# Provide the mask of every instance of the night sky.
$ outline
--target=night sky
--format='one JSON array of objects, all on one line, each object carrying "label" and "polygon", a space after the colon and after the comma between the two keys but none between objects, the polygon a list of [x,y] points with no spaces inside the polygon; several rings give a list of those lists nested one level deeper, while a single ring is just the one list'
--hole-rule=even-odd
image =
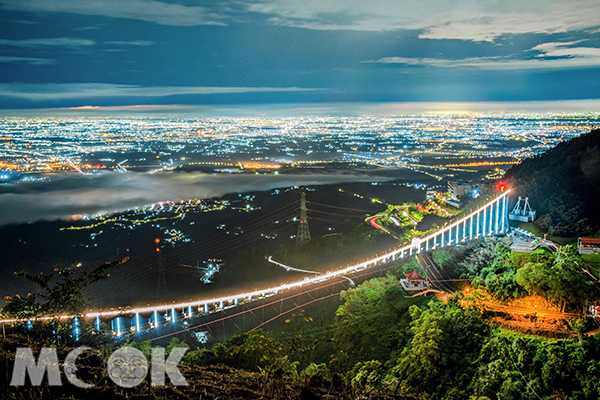
[{"label": "night sky", "polygon": [[92,106],[114,108],[137,105],[173,105],[380,102],[505,102],[598,99],[600,94],[600,1],[576,1],[533,0],[528,2],[475,0],[444,1],[434,0],[405,1],[389,0],[217,0],[213,1],[101,0],[0,0],[0,109],[62,108]]}]

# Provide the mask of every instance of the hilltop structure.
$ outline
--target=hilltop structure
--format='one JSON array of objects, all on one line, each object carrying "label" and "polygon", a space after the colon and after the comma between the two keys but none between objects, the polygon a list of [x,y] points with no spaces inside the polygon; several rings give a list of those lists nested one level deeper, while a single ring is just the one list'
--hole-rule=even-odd
[{"label": "hilltop structure", "polygon": [[535,219],[536,213],[530,206],[528,197],[525,198],[522,207],[521,204],[523,200],[520,195],[516,204],[512,211],[509,215],[509,219],[524,222],[533,222]]},{"label": "hilltop structure", "polygon": [[596,238],[585,238],[581,237],[578,241],[578,250],[580,254],[600,254],[600,239]]},{"label": "hilltop structure", "polygon": [[407,274],[405,273],[406,278],[400,280],[400,282],[405,291],[410,291],[423,290],[429,288],[427,281],[415,270]]},{"label": "hilltop structure", "polygon": [[461,197],[467,196],[471,194],[473,190],[473,186],[469,183],[461,180],[462,181],[448,181],[448,190],[449,194],[453,199],[457,200]]}]

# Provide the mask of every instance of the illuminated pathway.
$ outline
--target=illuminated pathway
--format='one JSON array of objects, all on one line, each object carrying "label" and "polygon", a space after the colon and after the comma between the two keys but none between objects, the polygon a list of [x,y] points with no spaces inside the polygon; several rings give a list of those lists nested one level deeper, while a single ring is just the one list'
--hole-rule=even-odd
[{"label": "illuminated pathway", "polygon": [[[95,319],[95,325],[100,332],[101,319],[111,319],[113,333],[118,336],[129,331],[128,326],[122,320],[122,316],[131,317],[132,326],[136,332],[143,332],[146,327],[153,328],[170,322],[174,323],[183,318],[187,319],[200,314],[207,314],[243,303],[259,300],[282,293],[289,290],[340,278],[392,261],[435,249],[455,245],[488,236],[508,233],[508,196],[511,190],[507,190],[482,206],[453,222],[446,224],[435,232],[419,238],[415,238],[410,242],[389,250],[385,253],[359,263],[327,272],[311,278],[307,277],[299,281],[259,290],[211,299],[202,299],[170,305],[164,304],[146,307],[105,311],[90,312],[81,317],[87,319]],[[66,315],[60,319],[74,319],[74,326],[79,324],[79,317]],[[30,326],[30,321],[22,320],[5,320],[0,322],[4,323],[25,322]],[[36,318],[36,320],[52,320],[52,317]]]}]

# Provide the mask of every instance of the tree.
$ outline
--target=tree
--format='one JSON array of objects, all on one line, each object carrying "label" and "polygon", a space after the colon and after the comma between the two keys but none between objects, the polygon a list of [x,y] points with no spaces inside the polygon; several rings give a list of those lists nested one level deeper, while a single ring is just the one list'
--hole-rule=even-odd
[{"label": "tree", "polygon": [[297,379],[298,377],[297,368],[298,362],[290,362],[287,355],[283,357],[278,357],[274,359],[264,368],[260,369],[265,380],[265,384],[263,389],[265,394],[271,398],[276,399],[285,398],[285,392],[288,387],[286,381],[290,379]]},{"label": "tree", "polygon": [[577,252],[572,246],[562,246],[557,249],[555,258],[551,261],[534,262],[530,262],[518,270],[515,276],[516,282],[523,287],[531,294],[539,294],[558,305],[563,312],[568,305],[580,304],[579,302],[590,299],[591,293],[591,284],[581,273],[581,267],[585,264]]},{"label": "tree", "polygon": [[187,343],[183,342],[180,341],[177,337],[173,337],[169,343],[166,348],[165,355],[167,357],[170,355],[171,351],[175,348],[184,348],[188,350],[190,349],[190,347]]},{"label": "tree", "polygon": [[425,391],[429,392],[440,374],[440,369],[442,362],[442,355],[439,350],[444,334],[442,327],[443,323],[443,309],[440,303],[436,302],[432,304],[430,309],[423,311],[419,307],[412,305],[409,310],[412,320],[411,327],[411,331],[414,335],[409,345],[402,351],[401,360],[395,371],[405,383],[418,391]]},{"label": "tree", "polygon": [[37,301],[37,296],[31,293],[25,298],[20,297],[22,296],[17,295],[13,297],[5,297],[6,304],[0,312],[0,314],[3,318],[26,319],[32,319],[39,315],[41,306]]},{"label": "tree", "polygon": [[344,365],[343,370],[349,369],[359,361],[369,358],[384,361],[399,353],[405,338],[404,333],[408,327],[408,320],[402,316],[410,303],[405,300],[402,288],[398,285],[393,285],[398,282],[396,277],[390,274],[384,277],[371,279],[358,286],[357,290],[352,289],[341,293],[340,297],[344,303],[338,309],[336,313],[336,329],[333,339],[341,354],[338,358]]},{"label": "tree", "polygon": [[441,398],[452,389],[456,389],[453,394],[456,397],[460,391],[466,390],[472,379],[475,369],[474,364],[489,333],[489,328],[477,308],[463,308],[455,295],[446,305],[438,301],[430,302],[428,309],[421,309],[416,306],[411,306],[410,313],[412,319],[410,332],[414,335],[409,345],[405,347],[395,367],[391,369],[389,380],[396,378],[400,381],[400,386],[405,393],[417,395],[428,393],[434,398]]},{"label": "tree", "polygon": [[369,391],[380,389],[383,378],[383,371],[384,373],[383,365],[378,360],[369,360],[371,361],[360,362],[356,364],[350,374],[351,376],[350,382],[353,389]]},{"label": "tree", "polygon": [[[261,329],[248,333],[238,333],[224,343],[218,343],[210,350],[201,350],[190,352],[185,358],[191,362],[200,365],[214,365],[222,363],[234,368],[243,369],[250,371],[257,371],[269,365],[272,361],[278,357],[278,352],[274,341],[263,333]],[[178,348],[185,344],[176,344]]]},{"label": "tree", "polygon": [[[7,316],[17,318],[34,318],[39,316],[81,315],[87,306],[87,301],[82,292],[83,288],[95,282],[106,279],[106,271],[127,262],[128,257],[115,262],[105,263],[88,273],[82,269],[73,269],[69,268],[55,269],[52,273],[33,275],[24,270],[15,272],[15,276],[26,279],[40,287],[41,291],[40,295],[31,295],[26,298],[16,296],[9,299],[3,311]],[[39,298],[43,302],[38,302]]]}]

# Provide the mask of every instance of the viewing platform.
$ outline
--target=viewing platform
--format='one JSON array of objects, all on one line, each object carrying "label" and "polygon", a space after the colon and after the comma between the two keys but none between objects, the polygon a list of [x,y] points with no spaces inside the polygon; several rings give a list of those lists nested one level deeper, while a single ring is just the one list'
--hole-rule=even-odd
[{"label": "viewing platform", "polygon": [[413,270],[413,271],[407,274],[405,273],[406,278],[400,280],[402,287],[407,291],[411,291],[424,290],[429,288],[429,284],[417,271]]}]

